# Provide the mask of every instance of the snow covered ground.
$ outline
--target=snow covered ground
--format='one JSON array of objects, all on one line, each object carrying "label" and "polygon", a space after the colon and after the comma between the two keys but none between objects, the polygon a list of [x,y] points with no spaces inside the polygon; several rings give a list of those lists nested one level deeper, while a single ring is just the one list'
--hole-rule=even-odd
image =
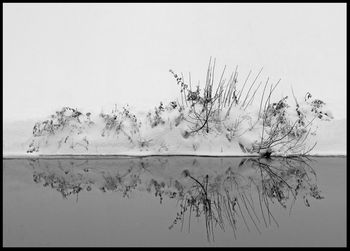
[{"label": "snow covered ground", "polygon": [[[57,143],[62,136],[55,136],[46,143],[45,147],[41,147],[39,152],[27,153],[28,148],[32,138],[32,132],[34,124],[38,120],[25,120],[27,121],[4,122],[3,127],[3,156],[10,156],[20,155],[31,156],[35,156],[39,154],[50,155],[62,154],[93,155],[183,155],[236,156],[243,156],[252,154],[243,152],[239,145],[240,141],[243,145],[245,139],[249,138],[246,132],[245,137],[238,138],[230,142],[223,134],[196,135],[186,138],[182,134],[186,126],[180,126],[169,129],[169,124],[153,128],[144,126],[142,134],[145,141],[143,146],[132,144],[129,143],[125,135],[120,134],[118,135],[112,134],[102,137],[101,132],[103,125],[97,123],[82,134],[77,136],[74,140],[86,138],[89,140],[88,148],[78,144],[72,149],[72,142],[63,144],[59,147]],[[308,154],[313,155],[346,155],[346,119],[335,119],[330,121],[317,121],[317,127],[316,135],[310,135],[307,144],[311,147],[316,141],[318,145]]]}]

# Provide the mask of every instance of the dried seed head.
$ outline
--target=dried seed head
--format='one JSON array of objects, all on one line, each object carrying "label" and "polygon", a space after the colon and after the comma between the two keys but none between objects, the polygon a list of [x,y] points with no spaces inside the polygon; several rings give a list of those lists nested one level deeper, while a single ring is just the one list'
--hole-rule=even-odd
[{"label": "dried seed head", "polygon": [[186,170],[183,170],[181,174],[183,177],[187,177],[190,176],[190,173],[188,169],[184,169]]}]

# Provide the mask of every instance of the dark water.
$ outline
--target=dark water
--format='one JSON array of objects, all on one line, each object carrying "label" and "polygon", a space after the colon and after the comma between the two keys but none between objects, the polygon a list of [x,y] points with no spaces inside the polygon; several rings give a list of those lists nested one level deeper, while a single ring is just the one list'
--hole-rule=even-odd
[{"label": "dark water", "polygon": [[250,158],[166,157],[154,157],[150,158],[106,158],[92,159],[86,158],[42,159],[3,159],[3,246],[9,246],[322,246],[346,246],[346,158],[276,159],[269,161]]}]

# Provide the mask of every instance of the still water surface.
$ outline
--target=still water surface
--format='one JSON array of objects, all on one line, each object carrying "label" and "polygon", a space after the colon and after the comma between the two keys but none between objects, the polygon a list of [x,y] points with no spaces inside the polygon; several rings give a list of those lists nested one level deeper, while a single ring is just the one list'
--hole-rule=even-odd
[{"label": "still water surface", "polygon": [[266,246],[346,246],[346,158],[334,158],[288,159],[278,158],[268,161],[255,158],[235,158],[183,157],[120,158],[73,158],[3,159],[3,246],[10,246]]}]

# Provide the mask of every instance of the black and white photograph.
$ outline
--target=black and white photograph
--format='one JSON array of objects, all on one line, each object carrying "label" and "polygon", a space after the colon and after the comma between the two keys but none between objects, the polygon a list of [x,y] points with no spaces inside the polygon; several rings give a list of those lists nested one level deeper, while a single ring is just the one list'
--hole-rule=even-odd
[{"label": "black and white photograph", "polygon": [[347,247],[347,181],[346,176],[347,70],[346,3],[88,3],[3,3],[3,247]]}]

